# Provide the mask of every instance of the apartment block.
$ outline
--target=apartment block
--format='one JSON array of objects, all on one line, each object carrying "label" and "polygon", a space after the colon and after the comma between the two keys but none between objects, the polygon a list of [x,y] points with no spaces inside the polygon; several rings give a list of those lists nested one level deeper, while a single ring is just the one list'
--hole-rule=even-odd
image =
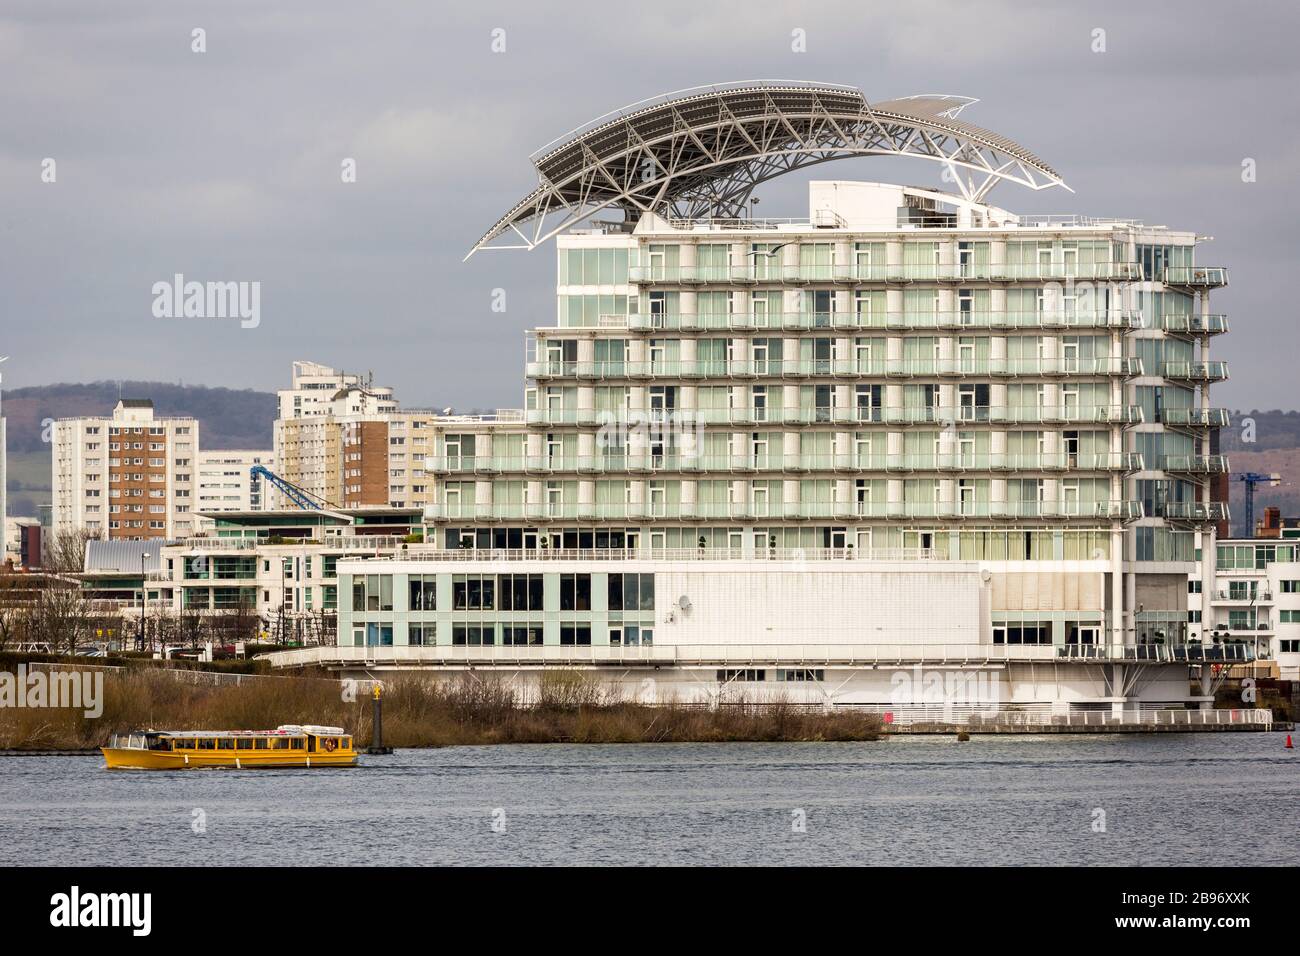
[{"label": "apartment block", "polygon": [[186,537],[195,532],[196,469],[201,429],[196,418],[157,418],[150,400],[124,399],[118,402],[111,416],[57,419],[52,428],[52,522],[55,535],[67,529],[83,529],[98,537],[112,539],[142,539]]}]

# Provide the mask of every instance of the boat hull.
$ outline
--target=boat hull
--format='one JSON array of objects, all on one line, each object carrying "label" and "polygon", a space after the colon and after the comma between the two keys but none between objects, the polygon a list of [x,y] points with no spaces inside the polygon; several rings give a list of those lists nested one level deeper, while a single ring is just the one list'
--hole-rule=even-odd
[{"label": "boat hull", "polygon": [[356,753],[281,753],[273,751],[222,751],[176,752],[102,747],[107,769],[194,769],[218,767],[236,769],[344,767],[355,766],[357,762]]}]

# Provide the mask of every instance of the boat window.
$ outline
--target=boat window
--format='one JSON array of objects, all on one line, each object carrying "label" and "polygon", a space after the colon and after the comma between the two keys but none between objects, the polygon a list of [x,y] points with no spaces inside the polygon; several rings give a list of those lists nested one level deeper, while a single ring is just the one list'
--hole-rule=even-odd
[{"label": "boat window", "polygon": [[281,750],[289,749],[290,745],[290,742],[288,738],[275,738],[271,740],[271,745],[272,749]]},{"label": "boat window", "polygon": [[234,749],[235,741],[231,738],[220,738],[218,741],[218,745],[217,749],[226,750],[230,750]]},{"label": "boat window", "polygon": [[350,737],[344,737],[343,740],[343,749],[351,749],[352,741]]},{"label": "boat window", "polygon": [[253,749],[253,740],[250,738],[240,738],[237,742],[237,749],[244,750],[249,750]]},{"label": "boat window", "polygon": [[291,743],[291,749],[300,750],[304,748],[305,741],[304,738],[292,738]]},{"label": "boat window", "polygon": [[268,742],[267,738],[256,738],[254,742],[255,749],[262,750],[268,749]]},{"label": "boat window", "polygon": [[215,749],[216,740],[212,738],[202,738],[198,740],[198,749],[209,750]]}]

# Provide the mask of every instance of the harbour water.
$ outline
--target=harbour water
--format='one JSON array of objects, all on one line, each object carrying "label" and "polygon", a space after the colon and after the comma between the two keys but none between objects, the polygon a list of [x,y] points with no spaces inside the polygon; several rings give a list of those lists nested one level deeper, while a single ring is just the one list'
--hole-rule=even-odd
[{"label": "harbour water", "polygon": [[82,757],[0,758],[0,865],[102,865],[459,864],[859,864],[887,866],[988,864],[1300,865],[1296,809],[1300,788],[1300,752],[1284,750],[1281,734],[1241,734],[976,737],[962,744],[949,737],[912,737],[862,744],[738,744],[508,746],[411,751],[367,759],[355,770],[108,772],[100,759]]}]

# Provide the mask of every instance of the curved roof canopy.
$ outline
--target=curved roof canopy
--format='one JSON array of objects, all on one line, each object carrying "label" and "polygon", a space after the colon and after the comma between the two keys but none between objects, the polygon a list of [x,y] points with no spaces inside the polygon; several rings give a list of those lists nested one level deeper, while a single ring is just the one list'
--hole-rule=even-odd
[{"label": "curved roof canopy", "polygon": [[532,156],[540,184],[510,210],[474,246],[469,255],[483,248],[533,248],[603,208],[622,208],[630,219],[652,210],[673,218],[740,218],[755,185],[796,169],[835,159],[873,155],[908,156],[936,161],[948,167],[964,198],[980,202],[999,181],[1008,180],[1036,190],[1065,185],[1056,171],[1013,140],[959,120],[958,115],[976,99],[928,93],[869,105],[862,92],[853,87],[795,81],[752,81],[687,90],[646,101],[601,117],[544,147]]}]

